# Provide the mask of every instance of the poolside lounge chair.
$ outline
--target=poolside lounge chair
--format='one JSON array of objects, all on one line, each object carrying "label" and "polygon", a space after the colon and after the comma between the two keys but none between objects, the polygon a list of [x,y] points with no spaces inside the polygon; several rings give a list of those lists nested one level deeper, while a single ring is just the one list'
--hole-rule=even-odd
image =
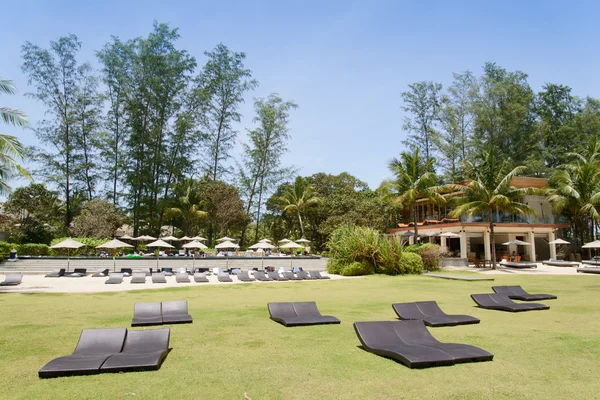
[{"label": "poolside lounge chair", "polygon": [[212,272],[215,276],[216,275],[223,273],[224,273],[224,272],[223,268],[218,268],[214,267],[212,268]]},{"label": "poolside lounge chair", "polygon": [[83,268],[75,268],[72,272],[68,272],[63,275],[66,277],[85,277],[87,273],[87,269]]},{"label": "poolside lounge chair", "polygon": [[0,286],[15,286],[21,284],[23,278],[23,274],[19,273],[9,273],[5,275],[5,280],[2,282],[0,282]]},{"label": "poolside lounge chair", "polygon": [[105,284],[121,284],[123,281],[123,274],[121,273],[112,273],[109,275],[109,279],[105,281]]},{"label": "poolside lounge chair", "polygon": [[131,284],[145,284],[146,282],[146,273],[144,272],[134,272],[130,281]]},{"label": "poolside lounge chair", "polygon": [[318,309],[315,302],[272,302],[267,304],[271,319],[282,324],[287,327],[296,326],[328,324],[339,324],[340,320],[332,316],[322,316]]},{"label": "poolside lounge chair", "polygon": [[152,276],[152,283],[167,283],[167,281],[165,275],[161,272],[159,273],[153,273]]},{"label": "poolside lounge chair", "polygon": [[194,274],[194,281],[198,283],[208,283],[209,281],[205,273],[200,273],[198,272]]},{"label": "poolside lounge chair", "polygon": [[267,277],[263,271],[253,271],[252,273],[256,280],[261,281],[273,281],[273,279],[269,277]]},{"label": "poolside lounge chair", "polygon": [[233,282],[233,281],[229,275],[228,273],[219,273],[217,276],[219,282]]},{"label": "poolside lounge chair", "polygon": [[146,276],[152,276],[152,268],[147,268],[142,271],[144,272]]},{"label": "poolside lounge chair", "polygon": [[302,278],[297,277],[293,272],[285,271],[283,272],[282,273],[283,277],[287,278],[289,280],[302,280]]},{"label": "poolside lounge chair", "polygon": [[538,310],[548,310],[550,307],[543,304],[535,303],[515,303],[504,294],[496,293],[490,294],[470,294],[471,297],[481,308],[497,310],[515,312]]},{"label": "poolside lounge chair", "polygon": [[164,324],[168,323],[172,324],[179,323],[193,323],[192,317],[188,314],[188,305],[187,301],[183,300],[178,301],[172,301],[162,302],[162,319]]},{"label": "poolside lounge chair", "polygon": [[170,268],[162,268],[161,271],[165,276],[172,276],[173,274],[173,269],[169,267]]},{"label": "poolside lounge chair", "polygon": [[278,272],[274,271],[269,271],[268,274],[269,277],[274,280],[279,281],[288,281],[289,279],[284,276],[282,277]]},{"label": "poolside lounge chair", "polygon": [[542,264],[546,265],[564,267],[578,267],[580,263],[575,261],[558,260],[554,259],[550,259],[548,260],[542,261]]},{"label": "poolside lounge chair", "polygon": [[160,325],[163,323],[162,312],[162,307],[160,302],[153,303],[135,303],[134,308],[134,313],[132,321],[130,326],[137,326]]},{"label": "poolside lounge chair", "polygon": [[549,294],[530,294],[523,290],[521,286],[493,286],[492,288],[494,292],[504,294],[508,296],[508,298],[513,299],[524,301],[535,301],[553,299],[557,299],[557,296]]},{"label": "poolside lounge chair", "polygon": [[38,371],[39,378],[49,378],[61,376],[95,374],[100,373],[100,368],[111,355],[121,352],[127,332],[125,328],[101,329],[82,330],[79,340],[75,349],[71,356],[60,357],[53,360],[48,363]]},{"label": "poolside lounge chair", "polygon": [[252,282],[256,280],[256,279],[250,277],[248,273],[249,272],[245,272],[241,271],[237,273],[237,279],[243,282]]},{"label": "poolside lounge chair", "polygon": [[297,277],[303,280],[314,280],[319,279],[312,276],[309,276],[307,272],[305,271],[300,271],[296,272]]},{"label": "poolside lounge chair", "polygon": [[161,328],[163,329],[143,330],[129,330],[123,347],[122,351],[109,357],[100,368],[100,372],[120,372],[135,371],[158,370],[169,351],[170,328]]},{"label": "poolside lounge chair", "polygon": [[587,266],[589,267],[584,266],[582,267],[577,268],[577,272],[580,273],[585,273],[600,274],[600,267],[593,267]]},{"label": "poolside lounge chair", "polygon": [[332,279],[328,276],[322,276],[319,271],[309,271],[310,275],[315,278],[318,279]]},{"label": "poolside lounge chair", "polygon": [[365,350],[400,362],[410,368],[422,368],[447,365],[458,363],[486,361],[490,361],[494,358],[492,354],[478,347],[463,344],[451,343],[441,343],[432,336],[421,320],[406,320],[404,321],[390,321],[354,322],[354,329]]},{"label": "poolside lounge chair", "polygon": [[133,272],[131,268],[121,268],[120,273],[121,273],[125,276],[131,276]]},{"label": "poolside lounge chair", "polygon": [[104,277],[108,275],[109,275],[109,269],[100,269],[95,272],[95,273],[90,276],[93,277]]},{"label": "poolside lounge chair", "polygon": [[45,277],[60,277],[64,275],[66,270],[64,269],[56,269],[58,270],[54,270],[48,274],[45,275]]},{"label": "poolside lounge chair", "polygon": [[184,273],[177,273],[176,276],[176,282],[179,283],[190,283],[190,277],[186,272]]},{"label": "poolside lounge chair", "polygon": [[467,324],[475,324],[480,322],[480,320],[474,317],[466,315],[449,315],[443,312],[435,301],[420,301],[422,302],[402,303],[391,304],[394,310],[401,320],[419,320],[423,321],[425,325],[433,327],[462,325]]}]

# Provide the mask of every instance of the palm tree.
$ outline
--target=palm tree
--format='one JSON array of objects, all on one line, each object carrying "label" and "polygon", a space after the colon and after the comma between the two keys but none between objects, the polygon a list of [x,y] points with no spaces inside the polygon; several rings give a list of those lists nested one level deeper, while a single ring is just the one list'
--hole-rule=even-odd
[{"label": "palm tree", "polygon": [[[29,173],[20,165],[18,161],[23,159],[23,155],[25,151],[24,147],[16,137],[4,134],[0,134],[0,194],[6,195],[11,189],[7,182],[11,177],[20,176],[30,178]],[[29,124],[27,118],[21,111],[5,107],[0,107],[0,119],[7,124],[20,127],[27,127]],[[11,95],[16,93],[16,89],[12,81],[6,80],[0,78],[0,94],[7,94]]]},{"label": "palm tree", "polygon": [[279,199],[280,203],[280,207],[285,213],[292,214],[297,214],[301,230],[302,236],[304,238],[304,228],[302,219],[302,215],[308,208],[313,207],[321,203],[321,199],[315,193],[312,186],[302,177],[298,176],[295,180],[293,185],[286,187],[283,194]]},{"label": "palm tree", "polygon": [[600,220],[600,214],[598,210],[600,203],[600,142],[593,138],[589,145],[579,153],[569,153],[568,155],[573,161],[560,167],[555,170],[550,180],[551,189],[547,192],[549,201],[553,204],[555,211],[566,216],[570,221],[574,237],[578,245],[582,245],[588,239],[593,240],[593,223]]},{"label": "palm tree", "polygon": [[433,170],[433,166],[435,161],[432,157],[427,161],[420,157],[418,147],[412,153],[402,152],[399,159],[395,158],[389,162],[388,167],[395,176],[395,178],[390,180],[386,180],[382,183],[381,190],[384,198],[391,199],[394,205],[409,211],[413,220],[415,237],[418,238],[418,228],[417,224],[418,220],[416,205],[417,200],[425,198],[429,200],[433,203],[444,203],[445,199],[440,193],[440,188],[436,185],[437,177]]},{"label": "palm tree", "polygon": [[181,218],[183,225],[183,232],[185,236],[191,234],[191,228],[199,222],[203,218],[207,216],[207,212],[200,210],[199,200],[197,194],[198,189],[196,183],[193,179],[186,179],[180,187],[176,188],[176,192],[183,188],[183,193],[179,196],[172,200],[172,207],[166,208],[165,213],[166,219]]},{"label": "palm tree", "polygon": [[470,162],[466,162],[466,169],[470,178],[465,184],[448,185],[452,190],[462,192],[463,196],[456,198],[459,205],[449,214],[454,217],[465,215],[471,216],[475,214],[488,217],[491,240],[492,260],[493,269],[496,269],[496,260],[493,213],[502,211],[514,214],[528,215],[533,214],[533,210],[527,205],[521,202],[522,197],[530,192],[530,188],[516,188],[511,185],[512,178],[525,171],[525,166],[519,166],[509,170],[508,160],[501,160],[499,152],[496,148],[491,147],[479,155],[479,163],[476,165]]}]

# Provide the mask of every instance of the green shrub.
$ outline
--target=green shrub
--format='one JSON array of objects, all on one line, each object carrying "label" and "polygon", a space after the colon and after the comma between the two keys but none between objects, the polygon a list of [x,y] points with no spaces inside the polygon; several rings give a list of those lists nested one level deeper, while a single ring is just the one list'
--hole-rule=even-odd
[{"label": "green shrub", "polygon": [[[71,238],[76,241],[77,241],[86,245],[81,247],[78,249],[50,249],[49,255],[64,256],[68,254],[71,256],[84,256],[88,255],[93,256],[97,256],[102,251],[106,251],[106,249],[96,249],[96,246],[100,245],[110,240],[111,239],[103,239],[89,238],[86,237],[82,238]],[[66,237],[53,239],[50,245],[54,245],[66,239]]]},{"label": "green shrub", "polygon": [[17,249],[18,255],[29,256],[46,256],[50,254],[50,250],[49,246],[45,244],[40,244],[28,243],[24,244],[18,245]]},{"label": "green shrub", "polygon": [[365,260],[361,262],[356,261],[346,265],[342,270],[341,275],[346,276],[352,276],[369,275],[374,273],[374,266],[370,263]]},{"label": "green shrub", "polygon": [[338,260],[333,258],[329,258],[327,262],[327,269],[328,273],[333,274],[338,274],[338,275],[342,274],[342,272],[344,268],[344,264],[343,264]]},{"label": "green shrub", "polygon": [[0,241],[0,253],[8,255],[10,253],[11,249],[19,247],[18,246],[18,245],[14,243],[4,242],[6,241]]},{"label": "green shrub", "polygon": [[424,269],[428,271],[434,271],[439,269],[439,260],[441,252],[441,247],[438,245],[430,243],[423,243],[425,244],[407,246],[404,250],[407,252],[415,253],[420,255],[424,265]]},{"label": "green shrub", "polygon": [[404,252],[401,259],[399,263],[399,269],[401,274],[421,274],[424,266],[423,261],[420,255],[415,253],[408,252]]}]

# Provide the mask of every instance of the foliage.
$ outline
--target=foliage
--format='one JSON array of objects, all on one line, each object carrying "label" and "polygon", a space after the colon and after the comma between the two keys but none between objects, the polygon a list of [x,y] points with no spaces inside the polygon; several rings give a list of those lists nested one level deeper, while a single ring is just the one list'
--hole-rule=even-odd
[{"label": "foliage", "polygon": [[400,261],[400,269],[401,273],[406,274],[421,274],[424,268],[424,264],[422,259],[420,255],[415,253],[408,252],[404,252]]},{"label": "foliage", "polygon": [[180,228],[184,235],[191,236],[198,232],[199,227],[202,220],[208,216],[207,212],[200,210],[202,199],[202,182],[189,178],[176,185],[173,191],[174,197],[167,201],[167,207],[165,211],[165,219],[171,220],[171,225],[175,224]]},{"label": "foliage", "polygon": [[300,227],[302,238],[305,234],[302,218],[302,214],[308,210],[309,208],[317,206],[322,201],[314,191],[312,186],[306,180],[300,176],[297,176],[292,186],[286,186],[282,195],[279,199],[281,210],[285,213],[293,215],[297,215]]},{"label": "foliage", "polygon": [[439,260],[441,253],[441,247],[438,245],[430,243],[421,244],[406,246],[404,249],[405,252],[414,253],[420,255],[423,263],[423,269],[430,271],[434,271],[439,269]]},{"label": "foliage", "polygon": [[[203,192],[203,207],[208,214],[208,222],[218,228],[217,234],[220,236],[228,235],[229,229],[236,228],[240,228],[248,223],[248,217],[244,210],[243,203],[240,198],[238,190],[233,186],[220,181],[211,181],[206,183]],[[209,246],[212,246],[212,237],[209,237]]]},{"label": "foliage", "polygon": [[76,236],[94,238],[112,238],[116,230],[123,225],[124,219],[123,215],[110,203],[105,200],[99,199],[93,199],[85,202],[80,213],[73,219],[71,231]]},{"label": "foliage", "polygon": [[4,242],[0,241],[0,254],[9,254],[12,249],[17,250],[17,256],[47,256],[51,254],[51,250],[47,244],[30,243],[22,244]]},{"label": "foliage", "polygon": [[[80,237],[74,237],[70,239],[72,239],[86,245],[76,249],[50,249],[50,255],[61,256],[95,256],[102,252],[107,250],[103,249],[96,249],[96,247],[112,239],[102,238]],[[56,244],[67,239],[67,237],[62,237],[60,238],[56,238],[51,241],[51,246]]]}]

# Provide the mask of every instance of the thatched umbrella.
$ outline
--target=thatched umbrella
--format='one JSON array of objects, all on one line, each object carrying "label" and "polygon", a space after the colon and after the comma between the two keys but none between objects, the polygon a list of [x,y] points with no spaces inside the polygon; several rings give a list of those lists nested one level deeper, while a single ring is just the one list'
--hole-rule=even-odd
[{"label": "thatched umbrella", "polygon": [[113,265],[113,271],[116,271],[116,249],[121,248],[130,248],[135,247],[129,244],[116,239],[114,239],[110,241],[95,247],[98,248],[115,249],[115,254],[113,257],[114,264]]},{"label": "thatched umbrella", "polygon": [[66,248],[68,253],[68,257],[67,272],[69,271],[70,261],[70,249],[77,249],[83,246],[85,246],[85,244],[74,240],[70,238],[68,238],[63,241],[49,247],[54,248]]}]

